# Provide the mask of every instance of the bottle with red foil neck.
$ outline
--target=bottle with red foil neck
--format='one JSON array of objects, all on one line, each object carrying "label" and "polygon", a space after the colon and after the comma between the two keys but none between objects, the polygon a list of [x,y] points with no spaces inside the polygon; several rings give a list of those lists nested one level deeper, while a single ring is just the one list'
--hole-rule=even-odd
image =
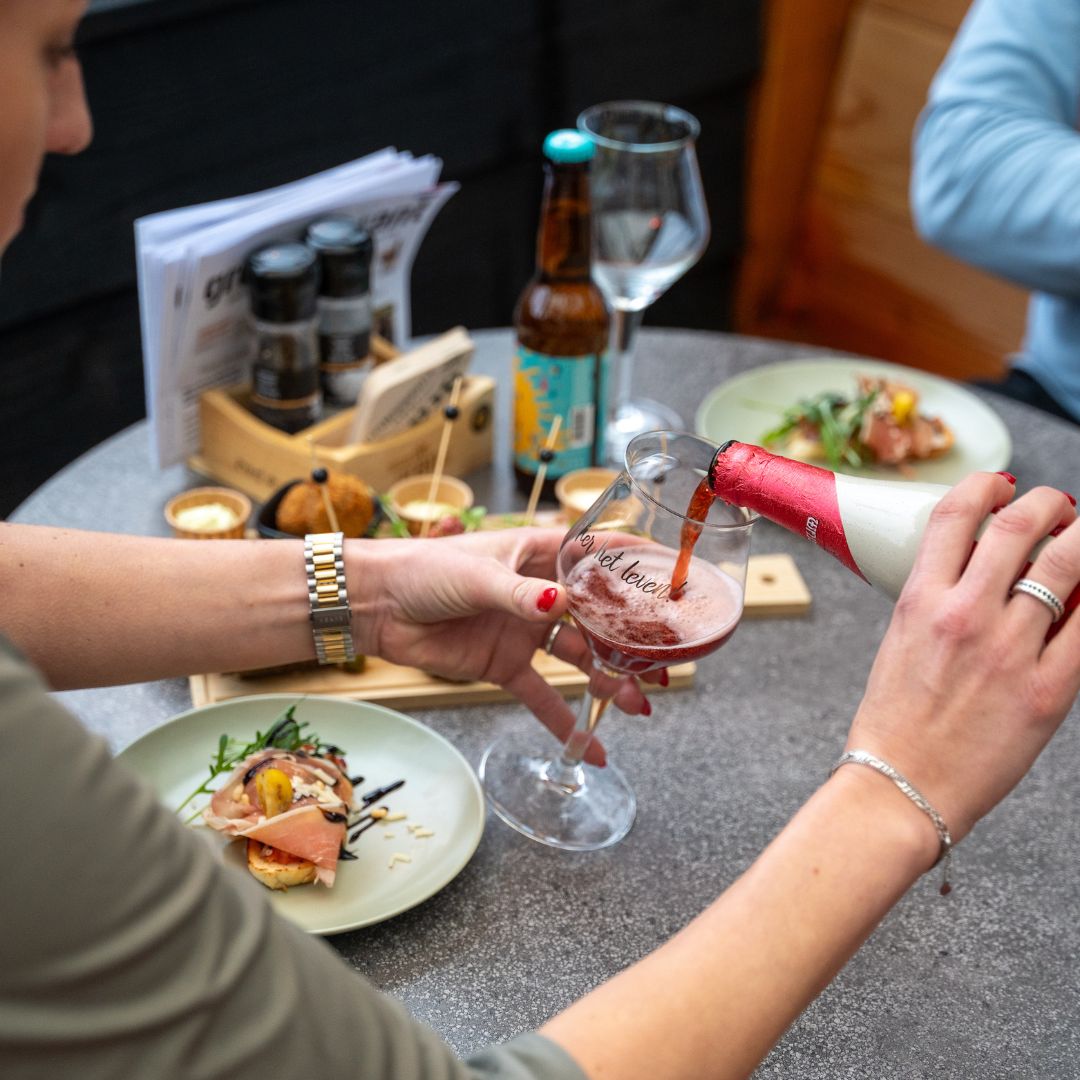
[{"label": "bottle with red foil neck", "polygon": [[[918,547],[933,508],[951,488],[943,485],[903,481],[887,481],[840,474],[820,467],[776,455],[754,445],[730,441],[719,447],[710,466],[709,483],[714,495],[729,503],[754,511],[829,552],[853,572],[894,599],[899,595],[913,565]],[[1066,613],[1074,609],[1080,602],[1080,587],[1065,602]],[[1031,552],[1032,561],[1045,543],[1045,539]]]}]

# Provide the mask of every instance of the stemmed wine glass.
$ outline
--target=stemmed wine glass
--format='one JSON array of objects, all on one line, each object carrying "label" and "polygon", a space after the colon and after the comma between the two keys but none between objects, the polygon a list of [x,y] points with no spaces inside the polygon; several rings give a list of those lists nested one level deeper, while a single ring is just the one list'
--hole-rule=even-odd
[{"label": "stemmed wine glass", "polygon": [[666,104],[640,101],[619,101],[595,105],[579,114],[577,128],[591,136],[596,146],[590,178],[593,228],[593,274],[614,313],[615,393],[605,428],[605,459],[613,468],[621,467],[626,446],[634,435],[651,430],[683,427],[681,419],[671,408],[652,400],[631,398],[635,336],[645,310],[698,260],[707,244],[711,229],[694,147],[701,125],[686,111]]},{"label": "stemmed wine glass", "polygon": [[591,850],[611,845],[625,836],[634,821],[636,802],[632,789],[616,766],[594,767],[583,760],[600,719],[624,677],[703,657],[720,647],[736,629],[742,610],[753,513],[713,499],[704,479],[716,448],[711,444],[687,433],[659,431],[636,436],[626,450],[624,470],[565,536],[557,558],[558,578],[567,591],[570,613],[594,656],[588,691],[582,703],[576,727],[561,748],[535,725],[528,737],[505,736],[486,749],[479,770],[488,800],[498,815],[518,831],[550,846],[570,850]]}]

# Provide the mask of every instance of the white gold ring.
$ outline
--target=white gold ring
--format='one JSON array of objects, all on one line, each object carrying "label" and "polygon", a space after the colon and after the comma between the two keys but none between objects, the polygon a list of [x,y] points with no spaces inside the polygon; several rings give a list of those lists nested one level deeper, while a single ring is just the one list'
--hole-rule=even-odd
[{"label": "white gold ring", "polygon": [[1014,595],[1019,592],[1032,596],[1050,609],[1053,614],[1053,622],[1057,622],[1064,614],[1064,604],[1057,595],[1048,588],[1041,584],[1028,578],[1020,578],[1011,588],[1010,595]]},{"label": "white gold ring", "polygon": [[565,625],[563,620],[559,618],[551,627],[547,633],[543,644],[543,648],[546,654],[551,655],[558,635]]}]

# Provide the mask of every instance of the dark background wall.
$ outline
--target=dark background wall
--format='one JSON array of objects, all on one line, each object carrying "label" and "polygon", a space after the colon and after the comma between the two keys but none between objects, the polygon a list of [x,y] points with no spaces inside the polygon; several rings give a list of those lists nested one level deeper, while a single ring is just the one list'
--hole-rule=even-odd
[{"label": "dark background wall", "polygon": [[436,332],[459,322],[474,328],[508,323],[517,294],[531,271],[541,177],[539,147],[546,130],[572,125],[580,109],[597,101],[626,97],[666,100],[693,111],[703,126],[698,150],[714,228],[707,255],[647,315],[648,324],[726,328],[734,262],[740,241],[742,163],[748,90],[760,62],[759,0],[400,0],[97,0],[83,25],[80,50],[97,132],[92,147],[78,158],[48,160],[23,233],[4,256],[0,285],[0,513],[5,515],[47,477],[90,446],[145,415],[134,276],[133,220],[141,214],[270,187],[391,145],[444,159],[443,176],[463,185],[439,215],[419,252],[413,276],[414,333]]}]

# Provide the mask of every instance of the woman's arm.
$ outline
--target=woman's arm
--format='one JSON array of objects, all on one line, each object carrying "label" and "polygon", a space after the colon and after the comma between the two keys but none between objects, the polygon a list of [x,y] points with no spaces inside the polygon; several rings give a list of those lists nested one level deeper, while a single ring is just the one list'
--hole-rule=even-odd
[{"label": "woman's arm", "polygon": [[850,767],[841,770],[811,798],[753,865],[714,904],[665,945],[549,1022],[541,1031],[571,1052],[591,1077],[629,1078],[647,1075],[653,1080],[709,1080],[748,1076],[790,1024],[836,974],[910,885],[937,858],[938,838],[928,820],[883,776]]},{"label": "woman's arm", "polygon": [[[853,763],[842,768],[816,793],[745,874],[671,942],[569,1008],[543,1028],[597,1078],[650,1077],[659,1080],[742,1077],[748,1075],[799,1013],[834,976],[913,881],[934,863],[941,847],[932,821],[882,774]],[[942,815],[956,841],[1020,781],[1080,692],[1080,617],[1072,615],[1049,645],[1044,640],[1052,620],[1048,609],[1032,597],[1008,594],[1036,541],[1065,525],[1026,574],[1065,597],[1080,583],[1080,526],[1064,494],[1040,488],[997,513],[969,562],[976,528],[994,507],[1008,502],[1012,489],[1004,478],[979,475],[956,487],[936,509],[915,568],[895,612],[848,740],[848,749],[866,749],[902,772]]]},{"label": "woman's arm", "polygon": [[[214,671],[244,670],[315,658],[301,541],[184,541],[7,524],[0,527],[0,628],[58,689],[122,683]],[[530,662],[551,626],[566,610],[565,591],[552,580],[561,533],[547,529],[514,529],[432,540],[349,540],[345,546],[345,567],[356,651],[449,677],[490,681],[509,690],[561,739],[573,728],[574,718],[562,697],[537,674]],[[556,637],[555,655],[588,671],[589,652],[578,631],[568,628]],[[626,680],[615,697],[616,704],[631,715],[648,711],[648,704],[635,680]],[[595,740],[586,760],[603,763],[603,747]]]},{"label": "woman's arm", "polygon": [[314,658],[302,544],[285,541],[187,541],[105,534],[45,527],[7,524],[0,526],[0,628],[58,689],[116,684],[211,671],[238,670]]},{"label": "woman's arm", "polygon": [[976,0],[931,88],[928,106],[920,119],[915,138],[911,199],[916,222],[923,237],[958,257],[1031,288],[1067,296],[1080,296],[1080,263],[1075,254],[1080,241],[1080,136],[1076,129],[1080,99],[1080,4],[1075,0]]}]

